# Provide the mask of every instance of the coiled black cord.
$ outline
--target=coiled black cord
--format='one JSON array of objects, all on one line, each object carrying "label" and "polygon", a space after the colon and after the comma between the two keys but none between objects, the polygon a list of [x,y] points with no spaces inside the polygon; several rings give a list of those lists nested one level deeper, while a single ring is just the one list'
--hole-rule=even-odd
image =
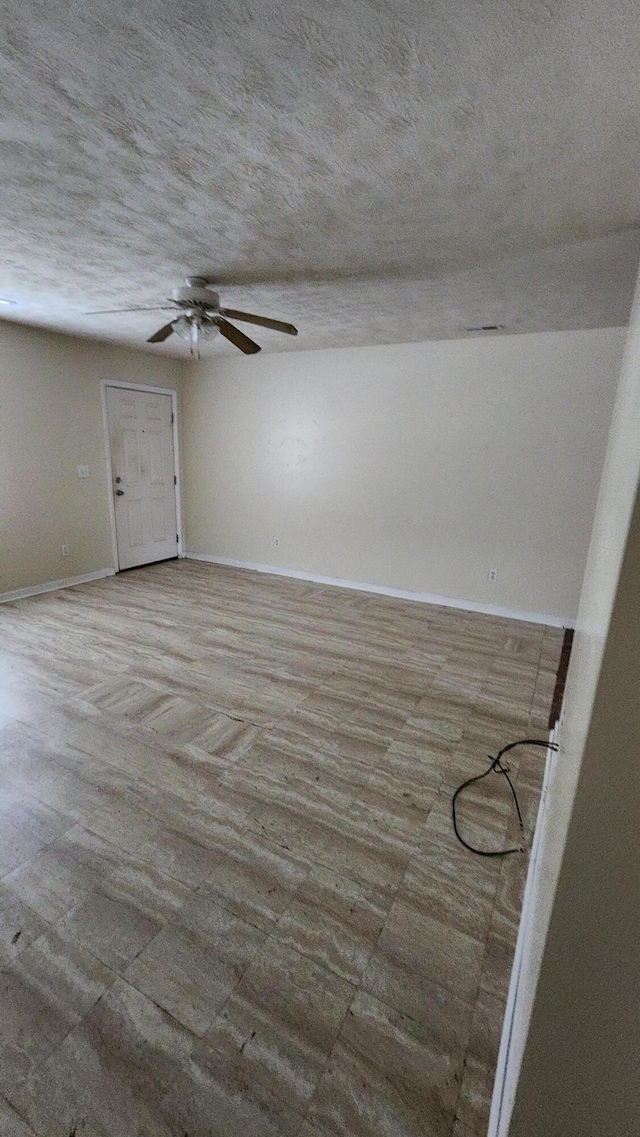
[{"label": "coiled black cord", "polygon": [[466,849],[479,856],[492,857],[500,857],[526,850],[524,845],[503,850],[488,851],[475,848],[466,841],[461,835],[458,828],[456,812],[456,801],[463,790],[494,772],[503,774],[509,784],[516,808],[520,829],[524,830],[523,820],[515,788],[509,776],[509,770],[502,765],[501,758],[509,751],[518,746],[530,745],[539,746],[558,751],[558,745],[547,740],[531,739],[523,739],[509,744],[502,748],[496,757],[489,756],[490,764],[487,770],[480,774],[468,779],[457,788],[452,797],[452,818],[454,831],[457,838]]}]

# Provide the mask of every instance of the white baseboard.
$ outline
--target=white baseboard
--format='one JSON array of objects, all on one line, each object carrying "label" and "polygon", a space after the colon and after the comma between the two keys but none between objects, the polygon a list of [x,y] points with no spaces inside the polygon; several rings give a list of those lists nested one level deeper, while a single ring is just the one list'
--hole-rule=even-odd
[{"label": "white baseboard", "polygon": [[115,574],[115,569],[111,567],[76,576],[25,587],[6,592],[0,594],[0,603],[5,603],[48,592],[104,578]]},{"label": "white baseboard", "polygon": [[392,587],[337,578],[271,565],[241,561],[236,559],[189,552],[185,552],[184,556],[188,559],[233,567],[269,574],[304,580],[326,585],[379,594],[427,604],[444,606],[522,621],[556,627],[575,627],[575,621],[545,614],[516,610],[423,592],[405,590]]}]

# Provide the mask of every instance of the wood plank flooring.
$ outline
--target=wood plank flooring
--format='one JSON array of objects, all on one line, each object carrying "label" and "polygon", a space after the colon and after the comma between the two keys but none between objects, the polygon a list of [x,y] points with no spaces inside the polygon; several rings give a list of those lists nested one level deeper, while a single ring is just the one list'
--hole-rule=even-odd
[{"label": "wood plank flooring", "polygon": [[[444,1137],[480,1137],[486,1132],[491,1088],[526,871],[526,856],[483,860],[456,843],[450,823],[450,794],[506,742],[546,730],[562,638],[559,630],[181,560],[8,605],[0,609],[0,1000],[0,1131],[10,1137]],[[461,824],[472,842],[491,849],[517,837],[505,779],[490,777],[461,801]],[[510,761],[531,838],[545,753],[529,748]]]}]

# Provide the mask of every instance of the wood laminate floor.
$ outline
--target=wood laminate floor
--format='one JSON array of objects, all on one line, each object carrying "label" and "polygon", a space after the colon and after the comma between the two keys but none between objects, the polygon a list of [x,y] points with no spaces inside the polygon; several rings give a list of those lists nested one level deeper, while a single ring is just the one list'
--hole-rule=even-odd
[{"label": "wood laminate floor", "polygon": [[[526,856],[486,859],[467,854],[451,833],[450,798],[457,783],[482,770],[501,744],[535,732],[544,738],[563,633],[557,629],[178,560],[0,608],[0,999],[0,1133],[5,1137],[424,1137],[479,1137],[484,1134],[526,870]],[[471,840],[490,848],[519,839],[504,778],[490,776],[461,803],[461,824]],[[528,837],[532,836],[545,752],[529,748],[512,760]]]}]

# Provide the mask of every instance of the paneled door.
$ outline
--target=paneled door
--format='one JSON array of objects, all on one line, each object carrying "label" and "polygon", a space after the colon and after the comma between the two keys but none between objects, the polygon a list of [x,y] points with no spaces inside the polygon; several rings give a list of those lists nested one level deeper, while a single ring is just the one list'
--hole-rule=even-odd
[{"label": "paneled door", "polygon": [[107,386],[107,403],[118,557],[120,570],[177,556],[176,504],[174,481],[174,455],[171,395]]}]

